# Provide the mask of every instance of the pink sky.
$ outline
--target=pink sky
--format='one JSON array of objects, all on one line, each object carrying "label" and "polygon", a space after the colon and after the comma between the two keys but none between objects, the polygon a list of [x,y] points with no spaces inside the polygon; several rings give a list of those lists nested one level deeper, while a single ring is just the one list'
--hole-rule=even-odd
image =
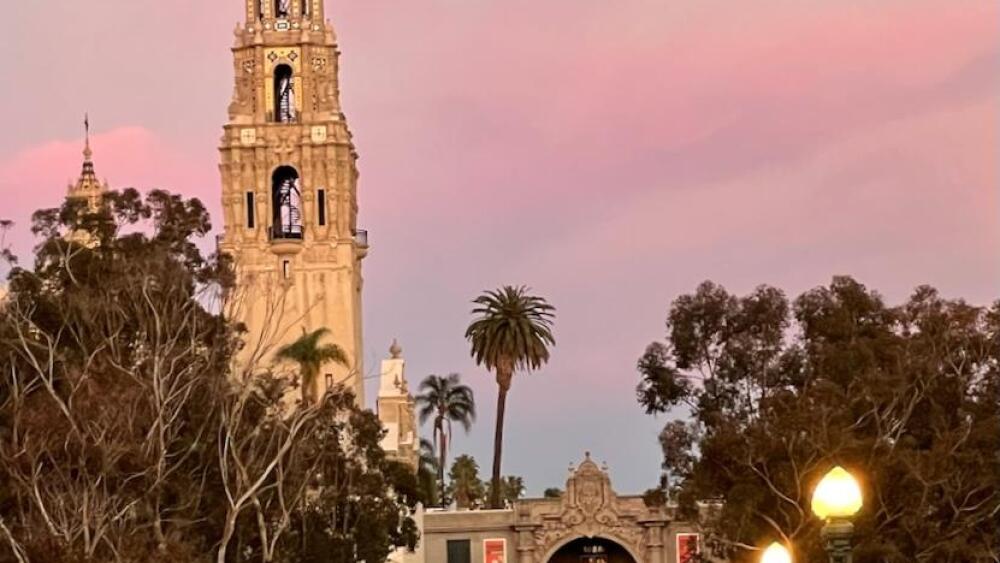
[{"label": "pink sky", "polygon": [[[558,344],[549,367],[514,384],[504,470],[524,475],[533,492],[563,483],[565,466],[588,450],[610,463],[620,490],[636,492],[654,484],[660,460],[654,435],[663,421],[644,418],[634,400],[635,360],[649,341],[661,337],[668,303],[706,278],[743,293],[765,282],[796,294],[846,272],[898,301],[920,283],[981,304],[1000,297],[1000,142],[1000,5],[991,0],[758,0],[750,4],[721,0],[422,0],[330,0],[327,7],[341,37],[343,103],[361,154],[360,223],[371,231],[373,250],[366,262],[367,363],[373,369],[394,335],[403,343],[412,380],[431,373],[461,372],[480,394],[481,423],[456,445],[488,466],[495,394],[491,379],[470,363],[462,336],[471,298],[483,289],[505,283],[529,284],[559,307]],[[240,0],[108,1],[46,0],[5,6],[13,34],[6,79],[0,82],[0,191],[6,198],[0,215],[19,221],[13,242],[22,255],[31,244],[26,218],[35,208],[54,205],[79,169],[82,113],[91,111],[98,173],[117,187],[162,187],[199,197],[218,209],[217,144],[231,91],[230,33],[241,14]]]}]

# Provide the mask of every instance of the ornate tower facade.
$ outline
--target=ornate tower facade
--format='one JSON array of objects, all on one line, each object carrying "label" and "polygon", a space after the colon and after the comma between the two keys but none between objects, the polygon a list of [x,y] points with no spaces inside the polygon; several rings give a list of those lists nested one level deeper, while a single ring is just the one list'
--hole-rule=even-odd
[{"label": "ornate tower facade", "polygon": [[[88,209],[92,212],[99,208],[103,194],[110,189],[107,181],[101,182],[96,175],[93,159],[93,152],[90,145],[89,130],[89,117],[85,117],[85,146],[83,152],[83,161],[81,173],[75,183],[70,183],[67,188],[67,199],[71,199],[86,201]],[[82,245],[89,246],[97,243],[88,231],[75,231],[67,234],[67,239]]]},{"label": "ornate tower facade", "polygon": [[330,329],[329,340],[344,349],[350,366],[324,365],[318,384],[320,394],[329,386],[342,383],[353,390],[363,406],[362,278],[360,265],[367,252],[367,233],[357,229],[357,155],[339,101],[338,68],[339,53],[333,28],[324,18],[324,0],[244,0],[245,22],[236,26],[234,47],[235,89],[220,147],[224,228],[219,247],[234,258],[238,278],[237,287],[228,301],[231,316],[247,325],[248,334],[239,361],[249,366],[261,366],[271,360],[276,349],[320,327]]},{"label": "ornate tower facade", "polygon": [[405,372],[405,361],[402,355],[402,348],[394,340],[389,351],[391,356],[381,362],[380,384],[377,400],[377,412],[379,419],[386,431],[381,446],[391,458],[404,462],[416,471],[419,459],[419,440],[415,409],[415,401],[410,391]]},{"label": "ornate tower facade", "polygon": [[86,200],[90,209],[94,210],[99,206],[102,195],[109,189],[107,182],[101,182],[96,175],[93,160],[93,155],[89,139],[89,121],[88,119],[85,146],[83,153],[84,158],[81,173],[76,182],[68,185],[67,190],[67,197]]}]

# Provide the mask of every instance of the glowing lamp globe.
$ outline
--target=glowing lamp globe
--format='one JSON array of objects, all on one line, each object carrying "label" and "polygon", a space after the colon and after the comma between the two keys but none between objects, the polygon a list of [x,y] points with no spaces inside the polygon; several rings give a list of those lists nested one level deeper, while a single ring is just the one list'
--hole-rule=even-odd
[{"label": "glowing lamp globe", "polygon": [[792,563],[792,558],[790,553],[786,547],[780,543],[774,541],[763,553],[760,562],[763,563]]},{"label": "glowing lamp globe", "polygon": [[848,519],[854,516],[861,508],[863,503],[861,489],[855,478],[843,468],[838,466],[832,469],[820,482],[813,493],[811,506],[814,513],[823,520],[840,519]]}]

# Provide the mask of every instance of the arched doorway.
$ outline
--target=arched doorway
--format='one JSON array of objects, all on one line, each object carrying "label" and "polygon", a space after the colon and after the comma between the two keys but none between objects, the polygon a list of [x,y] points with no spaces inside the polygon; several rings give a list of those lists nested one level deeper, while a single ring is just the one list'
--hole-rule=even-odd
[{"label": "arched doorway", "polygon": [[564,545],[548,558],[547,563],[638,563],[626,549],[617,543],[603,538],[579,538]]}]

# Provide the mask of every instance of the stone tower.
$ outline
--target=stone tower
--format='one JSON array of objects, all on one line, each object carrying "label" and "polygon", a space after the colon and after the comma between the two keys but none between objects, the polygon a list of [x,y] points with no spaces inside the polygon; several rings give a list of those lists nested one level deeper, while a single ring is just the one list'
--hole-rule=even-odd
[{"label": "stone tower", "polygon": [[[75,183],[70,183],[67,188],[67,199],[85,201],[90,212],[94,212],[99,208],[103,194],[109,190],[108,182],[100,182],[96,174],[93,159],[93,152],[90,145],[89,130],[89,117],[85,117],[85,144],[83,152],[83,162],[80,175]],[[66,239],[85,246],[91,246],[97,243],[94,237],[88,231],[74,231],[66,234]]]},{"label": "stone tower", "polygon": [[83,153],[84,158],[81,173],[76,182],[67,186],[67,198],[86,200],[91,210],[96,210],[99,205],[103,193],[109,189],[107,182],[101,182],[96,175],[93,160],[93,153],[90,145],[89,132],[89,118],[85,118],[86,135]]},{"label": "stone tower", "polygon": [[243,366],[262,367],[272,359],[275,350],[307,332],[326,327],[332,333],[328,339],[345,350],[350,366],[323,366],[318,392],[341,382],[356,393],[359,404],[363,405],[362,277],[361,263],[367,252],[367,232],[357,229],[357,155],[339,101],[338,68],[339,53],[333,28],[325,19],[323,0],[243,0],[245,22],[236,26],[234,48],[235,87],[220,147],[224,228],[219,247],[235,260],[238,282],[227,303],[232,318],[244,322],[249,333],[239,359]]},{"label": "stone tower", "polygon": [[402,356],[402,349],[395,340],[390,348],[390,357],[381,363],[380,385],[377,400],[377,414],[386,432],[381,445],[390,457],[406,463],[416,471],[419,455],[419,441],[417,430],[414,399],[410,392],[405,373],[405,361]]}]

